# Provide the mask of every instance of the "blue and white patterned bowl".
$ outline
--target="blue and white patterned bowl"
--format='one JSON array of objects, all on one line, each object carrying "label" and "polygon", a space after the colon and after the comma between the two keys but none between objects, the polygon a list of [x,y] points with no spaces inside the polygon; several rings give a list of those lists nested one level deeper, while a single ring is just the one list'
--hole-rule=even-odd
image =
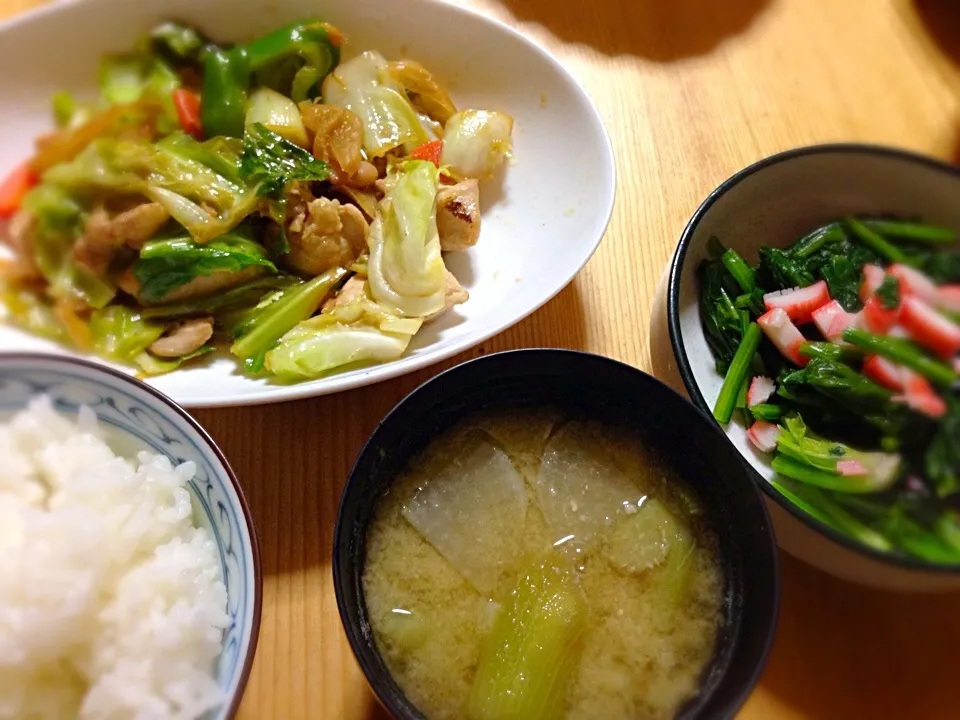
[{"label": "blue and white patterned bowl", "polygon": [[262,583],[259,548],[250,512],[236,477],[221,452],[200,425],[173,401],[143,383],[101,365],[67,357],[33,354],[0,354],[0,414],[6,415],[23,409],[31,398],[41,393],[50,397],[56,409],[73,414],[83,404],[93,409],[100,423],[113,429],[115,439],[132,451],[146,450],[167,455],[175,465],[187,461],[196,462],[196,477],[188,484],[193,497],[196,523],[209,529],[218,546],[223,580],[227,588],[229,625],[225,632],[214,674],[227,699],[221,708],[209,715],[209,720],[226,720],[236,714],[256,651],[260,622]]}]

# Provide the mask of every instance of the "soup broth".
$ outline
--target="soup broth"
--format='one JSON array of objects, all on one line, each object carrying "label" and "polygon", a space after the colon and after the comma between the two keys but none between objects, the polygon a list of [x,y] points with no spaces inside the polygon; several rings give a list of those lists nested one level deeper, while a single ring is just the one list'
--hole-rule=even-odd
[{"label": "soup broth", "polygon": [[380,500],[368,532],[363,584],[366,606],[378,649],[405,695],[431,720],[536,718],[671,718],[697,688],[702,671],[712,655],[721,612],[723,582],[714,539],[695,498],[668,464],[645,448],[639,437],[610,426],[545,409],[495,413],[471,418],[436,439],[410,463],[407,470]]}]

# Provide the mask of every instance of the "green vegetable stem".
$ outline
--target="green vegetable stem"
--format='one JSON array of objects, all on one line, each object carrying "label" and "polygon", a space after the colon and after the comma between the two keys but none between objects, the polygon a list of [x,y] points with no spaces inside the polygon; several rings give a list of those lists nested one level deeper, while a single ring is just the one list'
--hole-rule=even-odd
[{"label": "green vegetable stem", "polygon": [[744,293],[750,293],[757,287],[753,270],[739,254],[734,249],[726,249],[722,256],[721,261],[740,286]]},{"label": "green vegetable stem", "polygon": [[750,323],[747,327],[746,331],[727,372],[714,408],[714,416],[719,423],[724,424],[728,423],[736,406],[738,395],[748,375],[751,363],[762,338],[762,331],[756,323]]},{"label": "green vegetable stem", "polygon": [[771,463],[772,470],[784,476],[816,487],[843,492],[871,492],[876,489],[866,484],[855,484],[845,477],[837,473],[819,469],[786,455],[778,454]]},{"label": "green vegetable stem", "polygon": [[790,256],[794,258],[805,258],[822,249],[824,246],[844,240],[846,236],[842,225],[837,221],[817,229],[795,242],[789,249]]},{"label": "green vegetable stem", "polygon": [[560,567],[561,559],[551,557],[522,575],[516,587],[499,613],[480,655],[466,714],[470,720],[550,720],[560,716],[567,678],[575,664],[578,641],[585,627],[587,609],[583,593],[570,572]]},{"label": "green vegetable stem", "polygon": [[853,515],[841,504],[831,492],[812,485],[794,482],[787,488],[787,481],[775,480],[771,483],[797,506],[822,522],[853,537],[868,546],[881,551],[889,551],[893,549],[893,544],[888,538]]},{"label": "green vegetable stem", "polygon": [[341,268],[335,268],[306,283],[289,288],[277,300],[265,307],[263,311],[246,326],[245,333],[231,346],[231,352],[243,360],[246,368],[255,373],[262,368],[266,354],[282,336],[299,323],[312,315],[326,296],[346,275],[347,271]]},{"label": "green vegetable stem", "polygon": [[[901,463],[901,458],[894,454],[860,451],[840,443],[824,439],[808,431],[802,417],[788,416],[781,425],[781,431],[777,441],[777,454],[772,464],[774,470],[789,478],[822,488],[848,493],[867,493],[887,489],[896,481]],[[839,472],[837,463],[843,460],[855,460],[863,466],[865,474],[846,476]]]},{"label": "green vegetable stem", "polygon": [[863,225],[877,234],[931,244],[949,244],[955,241],[957,237],[956,232],[950,228],[915,222],[883,219],[862,220]]},{"label": "green vegetable stem", "polygon": [[827,342],[805,342],[800,344],[798,349],[801,354],[811,358],[829,360],[837,362],[851,362],[862,358],[864,353],[858,348]]},{"label": "green vegetable stem", "polygon": [[893,262],[903,262],[907,260],[905,253],[898,247],[887,240],[874,230],[855,218],[849,217],[844,221],[854,234],[861,242],[886,260]]},{"label": "green vegetable stem", "polygon": [[926,355],[920,348],[905,339],[871,333],[858,328],[849,328],[843,334],[843,339],[870,352],[912,369],[938,385],[949,386],[958,381],[958,374],[947,365]]},{"label": "green vegetable stem", "polygon": [[756,419],[763,420],[770,422],[775,422],[783,415],[783,408],[777,404],[769,403],[761,403],[749,407],[750,414]]}]

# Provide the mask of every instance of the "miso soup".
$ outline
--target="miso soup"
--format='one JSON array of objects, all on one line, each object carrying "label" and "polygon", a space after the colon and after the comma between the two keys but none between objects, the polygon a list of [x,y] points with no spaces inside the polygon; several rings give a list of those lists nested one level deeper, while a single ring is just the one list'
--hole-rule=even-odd
[{"label": "miso soup", "polygon": [[695,497],[666,461],[645,447],[640,437],[611,426],[549,410],[524,410],[472,417],[434,440],[408,467],[378,503],[368,534],[363,583],[366,606],[378,649],[403,692],[429,720],[588,719],[671,718],[694,692],[713,651],[721,613],[723,582],[715,540]]}]

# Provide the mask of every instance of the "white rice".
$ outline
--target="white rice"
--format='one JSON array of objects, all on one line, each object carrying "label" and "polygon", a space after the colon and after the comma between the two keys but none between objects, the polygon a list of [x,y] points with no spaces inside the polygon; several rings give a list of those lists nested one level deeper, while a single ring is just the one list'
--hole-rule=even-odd
[{"label": "white rice", "polygon": [[92,412],[84,408],[75,422],[55,412],[48,398],[42,397],[0,427],[0,719],[183,720],[196,718],[224,701],[212,672],[227,622],[225,588],[221,579],[216,545],[206,530],[194,527],[187,483],[196,471],[192,462],[174,468],[167,457],[141,452],[135,464],[112,453]]}]

